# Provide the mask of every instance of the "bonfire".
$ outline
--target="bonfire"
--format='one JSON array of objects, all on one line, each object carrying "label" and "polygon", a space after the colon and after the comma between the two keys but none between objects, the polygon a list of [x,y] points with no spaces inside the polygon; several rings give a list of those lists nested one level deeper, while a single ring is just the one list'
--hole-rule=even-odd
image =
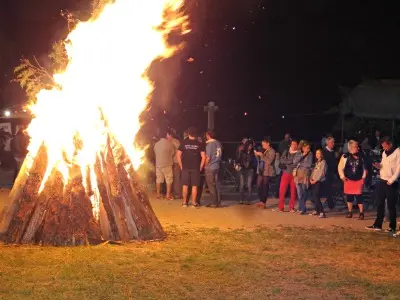
[{"label": "bonfire", "polygon": [[65,72],[54,75],[55,85],[53,89],[46,89],[39,92],[35,104],[30,107],[33,118],[27,130],[30,137],[29,151],[10,195],[10,205],[2,217],[0,230],[3,240],[8,243],[29,243],[47,245],[85,245],[108,241],[153,240],[163,239],[165,234],[151,207],[146,191],[139,181],[136,171],[143,162],[144,150],[134,142],[141,125],[138,117],[148,108],[153,86],[145,74],[153,61],[171,56],[180,48],[168,46],[167,37],[173,31],[186,32],[187,19],[182,13],[183,0],[117,0],[105,6],[97,18],[78,24],[65,41],[69,62]]}]

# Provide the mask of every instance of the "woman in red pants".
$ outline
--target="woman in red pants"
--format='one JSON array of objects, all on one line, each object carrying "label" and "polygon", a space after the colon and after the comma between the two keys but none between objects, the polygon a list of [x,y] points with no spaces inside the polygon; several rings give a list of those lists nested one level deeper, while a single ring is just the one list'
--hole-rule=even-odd
[{"label": "woman in red pants", "polygon": [[282,171],[282,175],[280,185],[278,210],[276,211],[282,212],[284,211],[285,201],[287,189],[290,185],[290,197],[289,208],[290,212],[294,213],[295,212],[296,197],[297,193],[293,175],[293,169],[295,168],[294,161],[295,154],[298,152],[298,143],[296,140],[292,140],[291,145],[290,143],[290,148],[285,150],[282,155],[280,159],[279,166]]}]

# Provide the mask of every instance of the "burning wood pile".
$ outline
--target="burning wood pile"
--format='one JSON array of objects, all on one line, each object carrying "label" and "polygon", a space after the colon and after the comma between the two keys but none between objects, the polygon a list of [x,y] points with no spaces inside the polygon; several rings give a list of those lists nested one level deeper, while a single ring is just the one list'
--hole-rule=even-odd
[{"label": "burning wood pile", "polygon": [[62,246],[95,244],[104,241],[157,240],[165,238],[163,230],[151,207],[146,191],[139,181],[136,171],[142,163],[144,151],[133,142],[140,128],[139,116],[148,106],[148,100],[153,88],[145,74],[154,60],[171,56],[178,47],[172,48],[165,42],[170,32],[186,33],[186,17],[182,15],[183,0],[154,0],[150,1],[128,0],[117,0],[106,6],[96,19],[78,25],[69,35],[65,43],[69,60],[68,68],[63,72],[54,76],[55,88],[38,92],[36,103],[29,107],[34,117],[27,130],[31,138],[28,155],[10,194],[11,202],[6,211],[0,214],[0,233],[3,240],[8,243],[34,244]]}]

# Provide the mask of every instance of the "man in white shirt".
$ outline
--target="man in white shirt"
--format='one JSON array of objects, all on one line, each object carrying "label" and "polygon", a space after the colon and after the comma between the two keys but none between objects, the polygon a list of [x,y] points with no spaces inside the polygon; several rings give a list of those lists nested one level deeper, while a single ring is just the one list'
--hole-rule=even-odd
[{"label": "man in white shirt", "polygon": [[365,228],[369,230],[381,231],[385,213],[385,201],[386,199],[389,212],[390,220],[389,228],[388,232],[394,234],[396,233],[396,220],[397,216],[396,211],[396,205],[398,189],[398,180],[400,173],[400,149],[394,147],[392,140],[388,137],[384,137],[381,142],[381,145],[384,151],[382,154],[382,159],[381,163],[375,163],[374,166],[380,170],[380,180],[378,188],[378,198],[377,217],[373,225]]}]

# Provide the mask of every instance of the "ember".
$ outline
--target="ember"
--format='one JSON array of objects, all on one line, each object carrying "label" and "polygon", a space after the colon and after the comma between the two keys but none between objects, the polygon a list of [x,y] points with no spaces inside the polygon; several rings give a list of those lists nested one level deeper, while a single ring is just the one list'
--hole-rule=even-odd
[{"label": "ember", "polygon": [[12,203],[2,221],[0,230],[6,242],[47,244],[52,245],[77,245],[94,243],[101,240],[163,239],[164,233],[150,205],[145,190],[139,183],[135,171],[142,164],[143,150],[134,143],[136,135],[140,128],[139,116],[148,107],[148,100],[153,88],[145,73],[154,60],[172,55],[178,48],[169,47],[166,42],[167,35],[173,31],[187,32],[186,26],[187,18],[181,14],[182,0],[156,0],[148,1],[118,0],[107,5],[97,19],[78,24],[65,41],[70,64],[64,73],[53,75],[58,86],[50,90],[42,90],[37,96],[37,102],[30,108],[34,117],[28,129],[31,140],[28,155],[10,195]]}]

